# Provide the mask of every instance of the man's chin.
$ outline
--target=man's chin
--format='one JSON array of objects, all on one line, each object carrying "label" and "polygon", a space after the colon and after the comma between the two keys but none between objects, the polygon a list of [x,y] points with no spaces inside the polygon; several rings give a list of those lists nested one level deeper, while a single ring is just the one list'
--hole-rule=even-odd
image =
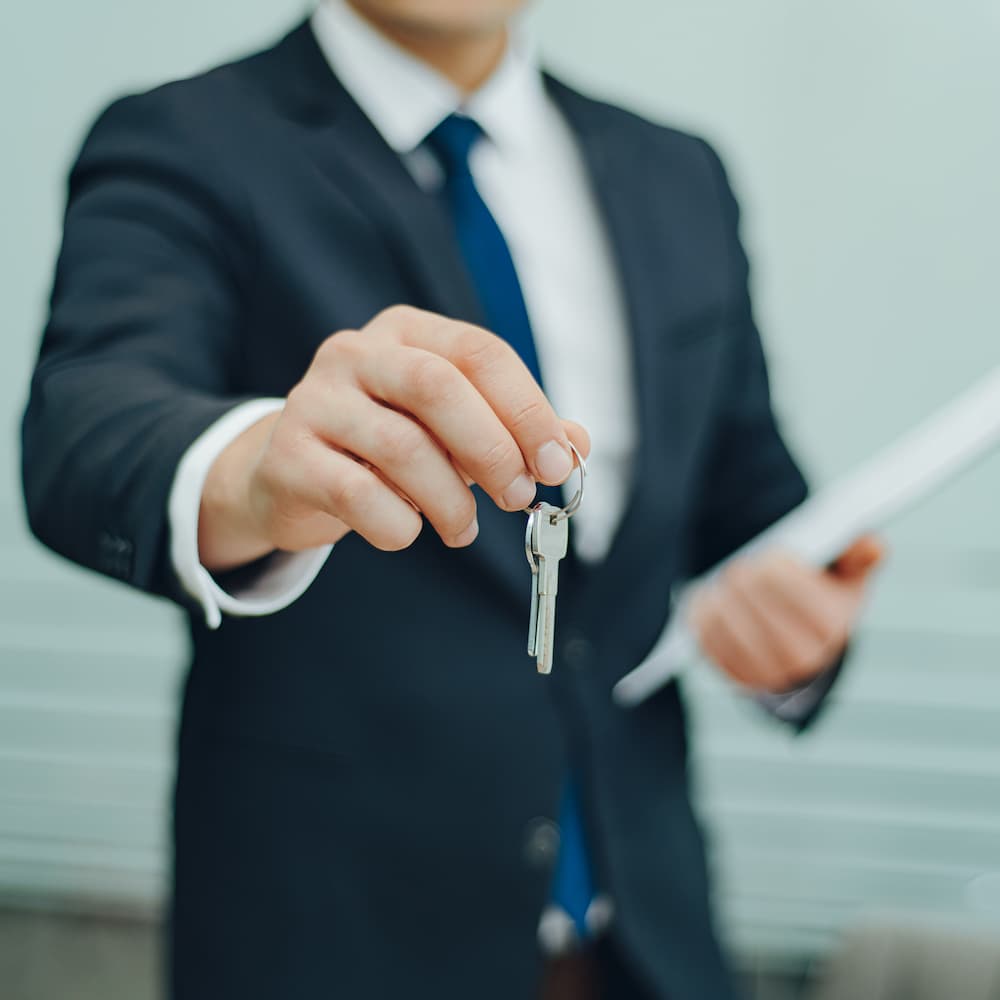
[{"label": "man's chin", "polygon": [[493,33],[504,26],[525,4],[526,0],[347,0],[350,4],[364,16],[376,24],[395,31],[428,36],[463,36]]}]

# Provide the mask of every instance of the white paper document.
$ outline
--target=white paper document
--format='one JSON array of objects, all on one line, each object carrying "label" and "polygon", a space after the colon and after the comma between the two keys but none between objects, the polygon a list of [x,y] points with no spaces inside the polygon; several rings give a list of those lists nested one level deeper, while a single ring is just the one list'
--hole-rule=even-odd
[{"label": "white paper document", "polygon": [[963,394],[842,479],[824,488],[702,577],[686,586],[679,597],[672,621],[643,663],[619,681],[614,690],[615,700],[625,706],[637,705],[665,684],[698,655],[698,644],[685,623],[685,604],[692,589],[720,572],[730,561],[766,547],[780,548],[819,568],[827,565],[839,556],[859,535],[876,529],[1000,445],[1000,368],[996,368]]}]

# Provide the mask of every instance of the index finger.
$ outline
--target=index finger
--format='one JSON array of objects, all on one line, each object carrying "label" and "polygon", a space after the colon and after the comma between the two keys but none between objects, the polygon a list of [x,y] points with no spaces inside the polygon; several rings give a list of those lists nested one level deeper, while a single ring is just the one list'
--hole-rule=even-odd
[{"label": "index finger", "polygon": [[843,552],[839,555],[832,565],[832,569],[835,574],[842,577],[853,577],[863,574],[883,560],[885,553],[885,547],[880,539],[872,535],[863,535],[857,539]]},{"label": "index finger", "polygon": [[561,485],[571,474],[574,464],[565,428],[532,374],[513,348],[501,338],[478,326],[417,309],[397,307],[379,315],[370,326],[385,326],[402,344],[432,352],[445,358],[467,378],[487,402],[517,443],[528,468],[537,480],[549,485]]}]

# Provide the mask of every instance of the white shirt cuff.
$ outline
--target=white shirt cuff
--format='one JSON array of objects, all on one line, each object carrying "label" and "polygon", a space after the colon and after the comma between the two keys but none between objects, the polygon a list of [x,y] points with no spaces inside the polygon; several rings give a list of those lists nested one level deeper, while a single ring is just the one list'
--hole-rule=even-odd
[{"label": "white shirt cuff", "polygon": [[189,447],[178,464],[168,501],[168,520],[170,532],[170,554],[174,570],[185,591],[201,604],[207,625],[213,629],[220,627],[223,612],[238,616],[263,616],[286,608],[307,590],[328,558],[332,544],[296,553],[276,552],[263,561],[259,573],[233,593],[222,589],[207,569],[201,565],[198,547],[198,522],[204,483],[211,466],[226,447],[248,428],[266,416],[283,408],[284,399],[262,398],[237,405],[205,430]]}]

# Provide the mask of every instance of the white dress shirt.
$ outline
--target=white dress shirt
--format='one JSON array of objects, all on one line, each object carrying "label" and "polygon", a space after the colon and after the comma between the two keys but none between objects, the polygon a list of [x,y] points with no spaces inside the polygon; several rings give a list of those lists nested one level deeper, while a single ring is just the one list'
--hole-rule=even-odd
[{"label": "white dress shirt", "polygon": [[[311,20],[315,37],[336,75],[388,144],[402,159],[420,185],[431,190],[444,182],[441,167],[422,141],[441,120],[459,110],[476,119],[486,134],[471,152],[470,167],[477,187],[507,240],[526,302],[546,391],[558,414],[581,423],[592,436],[586,500],[574,520],[571,540],[580,558],[593,562],[605,555],[624,512],[637,440],[634,385],[625,309],[614,261],[575,137],[546,92],[532,47],[516,30],[499,67],[475,93],[466,97],[442,76],[383,37],[342,0],[323,0]],[[270,557],[252,582],[229,594],[199,562],[197,532],[201,493],[209,468],[224,448],[250,425],[284,405],[281,399],[264,399],[237,406],[207,430],[189,447],[178,467],[169,501],[172,562],[185,589],[200,602],[210,627],[218,627],[223,612],[235,615],[263,615],[285,608],[308,588],[330,553],[331,546],[298,554],[280,553]],[[575,490],[575,476],[566,487]]]}]

